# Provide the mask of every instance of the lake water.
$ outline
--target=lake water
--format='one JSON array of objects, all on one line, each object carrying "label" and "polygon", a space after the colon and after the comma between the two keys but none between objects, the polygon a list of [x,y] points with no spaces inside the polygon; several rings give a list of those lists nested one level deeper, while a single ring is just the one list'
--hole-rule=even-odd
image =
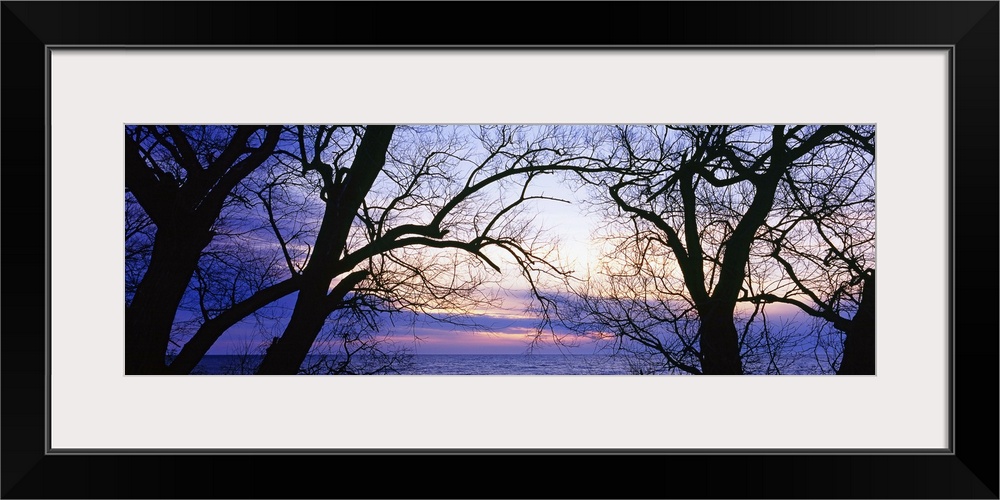
[{"label": "lake water", "polygon": [[[505,354],[441,355],[418,354],[411,357],[408,364],[397,366],[398,372],[393,375],[634,375],[655,372],[648,363],[639,363],[634,359],[593,354],[586,355],[582,354],[565,355],[559,354]],[[260,362],[262,356],[207,355],[192,374],[207,375],[251,374]],[[786,375],[814,375],[820,373],[814,360],[803,356],[795,365],[783,368],[781,372]],[[309,355],[304,365],[315,364],[321,358]]]},{"label": "lake water", "polygon": [[[424,354],[413,356],[411,365],[400,369],[400,375],[625,375],[630,374],[628,363],[623,360],[600,355],[520,354],[478,355],[435,355]],[[194,370],[193,374],[240,374],[239,357],[223,355],[207,355]],[[249,364],[259,363],[259,359],[252,359]]]}]

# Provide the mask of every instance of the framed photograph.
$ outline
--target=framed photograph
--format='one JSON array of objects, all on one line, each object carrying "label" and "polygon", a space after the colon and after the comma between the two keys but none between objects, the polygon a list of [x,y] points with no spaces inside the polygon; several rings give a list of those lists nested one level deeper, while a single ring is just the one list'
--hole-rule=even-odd
[{"label": "framed photograph", "polygon": [[[20,293],[5,294],[6,330],[3,340],[3,497],[300,497],[313,495],[318,480],[332,497],[472,496],[998,498],[997,436],[996,421],[997,326],[995,285],[998,202],[998,2],[580,4],[528,16],[520,4],[469,4],[466,20],[449,26],[450,40],[425,28],[455,15],[457,4],[308,3],[153,3],[3,2],[7,263]],[[678,258],[689,255],[694,215],[673,229],[652,200],[676,187],[676,204],[692,197],[679,172],[701,167],[700,203],[719,207],[696,232],[723,257],[702,260],[711,286],[738,245],[735,228],[753,212],[780,158],[809,154],[833,166],[780,176],[782,210],[760,220],[754,233],[770,250],[753,247],[742,263],[743,336],[764,339],[741,352],[735,368],[720,362],[705,330],[674,317],[674,344],[607,332],[584,320],[605,307],[576,309],[577,343],[611,341],[630,355],[595,373],[571,365],[496,368],[506,354],[501,341],[435,340],[433,329],[419,323],[429,357],[479,349],[464,370],[431,369],[373,348],[345,361],[335,355],[348,345],[387,346],[391,338],[315,330],[304,345],[331,342],[331,352],[297,352],[288,333],[267,341],[225,336],[226,345],[244,345],[242,357],[206,346],[194,360],[184,359],[220,300],[241,304],[231,269],[255,267],[260,243],[248,228],[278,237],[270,264],[292,271],[243,294],[248,296],[321,272],[309,269],[323,245],[304,227],[350,197],[358,180],[338,174],[338,140],[349,157],[365,158],[382,132],[408,137],[406,147],[388,148],[386,172],[424,169],[438,151],[487,171],[490,155],[534,159],[588,174],[615,172],[615,181],[579,175],[608,192],[616,212],[651,224]],[[148,226],[130,215],[135,203],[158,222],[180,216],[148,208],[156,193],[135,191],[132,168],[150,168],[160,180],[179,180],[193,139],[208,170],[225,163],[231,136],[296,159],[290,167],[277,158],[259,179],[257,221],[203,227],[242,235],[233,252],[212,254],[224,271],[199,268],[190,306],[203,315],[181,341],[166,332],[148,364],[122,302],[138,300],[129,240]],[[429,196],[412,187],[370,196],[355,212],[373,236],[347,253],[383,246],[381,223],[405,221],[417,245],[444,245],[443,227],[377,207],[452,210],[478,178],[420,170],[418,176],[438,176]],[[531,200],[571,197],[558,183],[530,193],[524,185],[499,184],[477,193],[467,223],[448,218],[453,235],[476,230]],[[811,356],[770,346],[771,340],[795,343],[755,315],[778,302],[830,323],[801,336]],[[382,289],[405,287],[413,280],[385,281],[415,268],[397,254],[376,273],[330,275],[320,291]],[[872,358],[857,362],[842,341],[820,360],[836,317],[860,325],[862,315],[873,323]],[[631,169],[656,146],[679,169],[632,179],[614,168],[622,150]],[[324,202],[307,206],[273,195],[286,167]],[[519,33],[568,29],[568,39],[507,42],[510,25]],[[705,323],[709,309],[692,287],[677,292]],[[495,269],[493,253],[462,241],[453,244]],[[627,317],[640,305],[631,287],[614,302]],[[309,287],[295,283],[287,311],[304,309]],[[267,376],[281,373],[346,374],[388,371],[402,376]],[[195,223],[182,222],[174,241],[200,237]],[[415,284],[438,298],[426,266]],[[150,248],[138,249],[139,274],[150,272]],[[529,254],[516,238],[502,241],[515,257]],[[877,308],[862,291],[873,292],[876,255],[879,269]],[[508,317],[507,333],[524,331],[521,317]],[[182,373],[258,373],[245,376],[173,376]],[[658,345],[656,362],[632,346]],[[426,302],[424,308],[443,315],[451,303]],[[16,274],[21,269],[45,269],[43,279]],[[742,179],[755,179],[751,191],[730,189]],[[158,279],[157,291],[169,288],[169,268]],[[764,147],[787,134],[785,150]],[[165,325],[186,320],[175,307]],[[471,493],[455,475],[482,486]]]}]

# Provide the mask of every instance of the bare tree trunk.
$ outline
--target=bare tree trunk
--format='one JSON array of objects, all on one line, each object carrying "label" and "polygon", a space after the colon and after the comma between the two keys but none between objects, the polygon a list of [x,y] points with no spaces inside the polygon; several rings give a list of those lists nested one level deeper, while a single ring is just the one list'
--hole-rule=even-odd
[{"label": "bare tree trunk", "polygon": [[198,241],[208,235],[182,234],[167,234],[162,229],[157,237],[149,267],[142,281],[138,286],[131,303],[125,312],[125,373],[130,375],[139,374],[166,374],[166,354],[173,322],[181,300],[200,256],[200,251],[204,246]]},{"label": "bare tree trunk", "polygon": [[385,164],[387,151],[395,126],[369,126],[357,148],[357,155],[342,184],[334,180],[332,175],[326,176],[324,190],[327,194],[327,205],[311,258],[302,275],[303,284],[298,294],[291,318],[281,337],[270,346],[258,370],[257,374],[296,374],[322,328],[326,318],[352,289],[366,276],[367,272],[355,272],[346,277],[328,294],[330,283],[339,273],[338,266],[345,250],[350,229],[359,208]]},{"label": "bare tree trunk", "polygon": [[168,368],[170,374],[189,374],[203,358],[211,347],[226,330],[264,306],[296,291],[299,285],[299,280],[295,276],[258,291],[250,297],[202,324],[197,331],[185,344]]},{"label": "bare tree trunk", "polygon": [[875,308],[875,283],[874,272],[869,277],[865,278],[861,301],[858,311],[845,331],[846,337],[843,358],[837,373],[841,375],[874,375],[876,363]]},{"label": "bare tree trunk", "polygon": [[291,317],[282,336],[269,347],[261,364],[258,369],[257,374],[266,375],[292,375],[297,374],[311,347],[320,332],[329,311],[324,305],[326,299],[325,288],[318,288],[313,286],[308,289],[304,289],[300,291]]},{"label": "bare tree trunk", "polygon": [[707,307],[699,311],[701,321],[699,329],[702,373],[712,375],[739,375],[743,373],[739,349],[738,334],[733,319],[733,311],[735,304],[729,308],[719,305]]},{"label": "bare tree trunk", "polygon": [[[140,145],[125,133],[125,184],[158,228],[149,265],[125,313],[125,374],[167,374],[166,357],[173,321],[186,288],[198,264],[202,250],[210,243],[214,235],[210,229],[218,217],[226,199],[237,184],[270,157],[278,143],[282,126],[267,126],[267,136],[257,148],[247,148],[247,139],[262,127],[256,126],[240,126],[216,159],[205,166],[197,159],[189,142],[180,127],[167,127],[175,143],[170,149],[175,161],[189,172],[186,181],[181,183],[175,177],[150,166],[142,155]],[[251,153],[240,159],[244,152]]]}]

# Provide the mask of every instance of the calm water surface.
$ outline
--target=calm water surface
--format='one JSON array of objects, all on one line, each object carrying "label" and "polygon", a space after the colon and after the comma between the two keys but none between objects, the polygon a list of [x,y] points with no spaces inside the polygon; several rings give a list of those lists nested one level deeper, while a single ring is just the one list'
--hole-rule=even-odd
[{"label": "calm water surface", "polygon": [[[413,356],[411,365],[400,367],[399,374],[404,375],[599,375],[630,374],[628,364],[623,360],[601,355],[524,354],[478,355],[437,355],[423,354]],[[239,356],[207,355],[193,372],[196,374],[239,374],[260,360],[258,356],[241,365]]]}]

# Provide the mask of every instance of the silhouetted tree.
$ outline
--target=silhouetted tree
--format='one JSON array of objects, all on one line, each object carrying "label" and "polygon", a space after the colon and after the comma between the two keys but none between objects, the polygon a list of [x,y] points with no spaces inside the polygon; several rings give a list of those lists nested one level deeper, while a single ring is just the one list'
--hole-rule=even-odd
[{"label": "silhouetted tree", "polygon": [[[491,249],[505,253],[530,284],[538,273],[562,273],[546,258],[551,249],[537,244],[537,233],[517,216],[525,202],[545,198],[528,192],[532,180],[541,174],[585,166],[589,158],[570,153],[557,129],[533,130],[510,127],[481,127],[471,143],[437,129],[420,130],[413,128],[390,149],[392,127],[367,127],[352,158],[339,152],[328,154],[326,145],[335,144],[336,127],[320,127],[312,132],[300,126],[298,160],[305,172],[318,171],[322,184],[320,195],[326,206],[310,256],[301,271],[296,303],[284,333],[269,347],[258,374],[297,374],[330,313],[348,307],[361,307],[389,312],[401,309],[428,312],[466,308],[483,279],[470,270],[485,265],[498,273],[502,270]],[[386,182],[375,186],[380,173]]]},{"label": "silhouetted tree", "polygon": [[[135,281],[138,271],[133,267],[128,270],[126,301],[125,320],[125,369],[127,374],[153,374],[166,372],[165,358],[176,313],[204,249],[213,240],[216,221],[238,183],[272,156],[281,132],[280,126],[249,126],[227,127],[201,126],[128,126],[125,130],[125,177],[127,206],[132,212],[131,222],[143,221],[131,203],[133,198],[156,229],[148,252],[134,246],[127,262],[135,264],[139,257],[146,259],[141,279]],[[126,227],[130,242],[150,245],[149,238],[153,233],[148,225],[140,222],[138,226]]]},{"label": "silhouetted tree", "polygon": [[[326,126],[288,126],[268,165],[246,178],[233,193],[234,209],[215,230],[228,235],[202,250],[181,309],[190,319],[174,321],[175,342],[180,348],[169,367],[169,373],[189,373],[227,330],[253,316],[268,324],[264,358],[257,372],[267,374],[307,372],[358,373],[393,370],[389,364],[405,362],[405,355],[377,333],[380,315],[406,310],[453,320],[471,307],[489,305],[494,297],[483,294],[481,284],[496,277],[508,266],[518,270],[534,291],[543,322],[549,301],[535,282],[544,275],[563,276],[551,257],[554,250],[523,213],[527,203],[547,198],[531,192],[532,181],[542,175],[563,170],[601,169],[584,154],[578,140],[559,127],[471,127],[461,134],[456,127]],[[295,300],[290,312],[277,305],[285,296]],[[318,355],[303,365],[310,352]]]},{"label": "silhouetted tree", "polygon": [[781,194],[786,203],[780,219],[776,217],[767,223],[761,239],[770,246],[769,256],[779,264],[783,279],[791,284],[780,293],[761,293],[744,299],[757,303],[785,303],[794,305],[811,316],[824,319],[843,335],[843,352],[836,369],[838,374],[875,374],[875,225],[874,126],[852,128],[850,139],[857,147],[828,149],[821,160],[811,161],[812,167],[788,175]]},{"label": "silhouetted tree", "polygon": [[842,126],[722,126],[615,127],[609,134],[611,147],[605,161],[622,172],[583,179],[604,192],[606,214],[619,222],[613,265],[605,271],[603,288],[584,290],[577,304],[577,327],[593,332],[601,323],[606,326],[604,334],[628,339],[632,345],[662,353],[670,369],[703,374],[742,374],[745,370],[743,358],[748,345],[774,354],[776,347],[756,338],[770,330],[753,330],[750,325],[762,309],[740,314],[736,304],[751,295],[773,295],[774,287],[790,288],[776,279],[772,248],[761,241],[772,219],[787,217],[795,203],[792,195],[809,173],[827,168],[831,156],[845,156],[844,150],[866,149],[870,140],[865,128]]}]

